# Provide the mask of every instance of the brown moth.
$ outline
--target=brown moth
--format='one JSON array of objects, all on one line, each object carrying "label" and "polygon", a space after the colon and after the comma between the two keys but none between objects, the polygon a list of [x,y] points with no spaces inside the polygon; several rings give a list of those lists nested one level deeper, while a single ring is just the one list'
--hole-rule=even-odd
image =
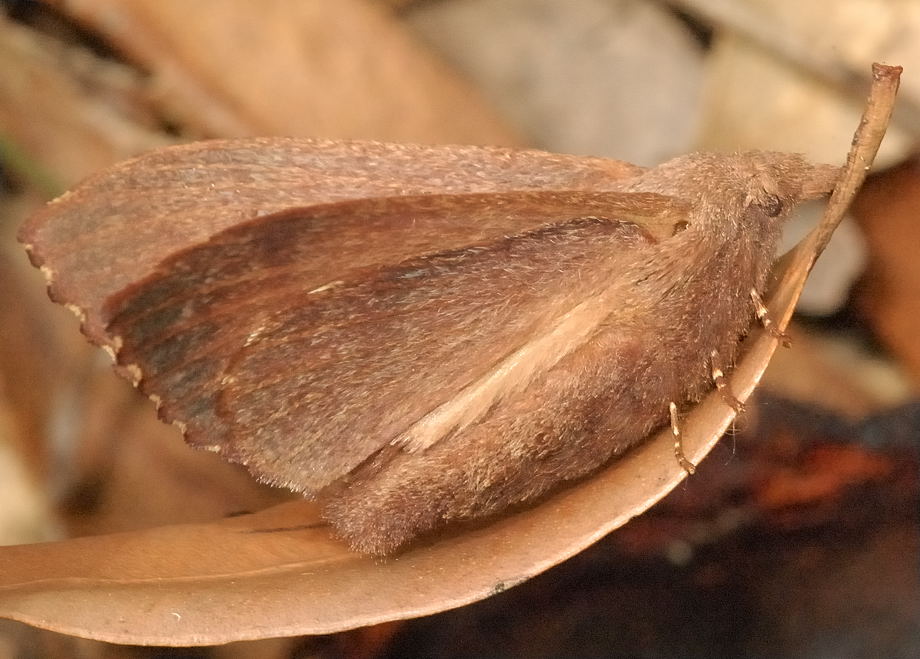
[{"label": "brown moth", "polygon": [[780,153],[691,154],[649,169],[607,160],[502,149],[267,139],[204,143],[156,151],[95,177],[30,221],[20,234],[36,264],[50,272],[52,296],[77,308],[89,337],[113,351],[121,370],[157,403],[161,417],[179,426],[189,442],[247,466],[259,479],[318,498],[334,529],[357,550],[384,555],[448,521],[484,517],[538,498],[561,484],[584,477],[670,421],[678,430],[677,412],[723,382],[743,336],[756,316],[783,222],[799,202],[830,193],[840,169]]}]

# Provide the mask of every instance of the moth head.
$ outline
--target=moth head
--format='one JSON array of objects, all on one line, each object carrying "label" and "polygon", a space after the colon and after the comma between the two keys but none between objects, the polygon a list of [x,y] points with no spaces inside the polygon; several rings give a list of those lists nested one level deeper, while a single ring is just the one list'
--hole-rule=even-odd
[{"label": "moth head", "polygon": [[821,197],[831,192],[840,172],[839,167],[811,164],[802,155],[757,151],[735,153],[695,153],[679,157],[647,171],[630,187],[634,190],[669,195],[687,202],[698,211],[697,217],[706,223],[724,225],[727,221],[774,228],[791,213],[795,206],[806,200]]},{"label": "moth head", "polygon": [[726,157],[734,160],[731,167],[736,173],[747,180],[746,191],[742,204],[745,216],[765,223],[786,218],[797,204],[826,195],[832,191],[840,172],[838,167],[827,165],[815,165],[807,161],[802,155],[755,151],[731,155]]}]

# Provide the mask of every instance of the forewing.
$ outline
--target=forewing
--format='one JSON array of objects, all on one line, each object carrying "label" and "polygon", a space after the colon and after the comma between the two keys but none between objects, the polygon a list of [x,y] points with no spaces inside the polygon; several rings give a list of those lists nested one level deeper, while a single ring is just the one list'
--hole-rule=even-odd
[{"label": "forewing", "polygon": [[475,382],[497,370],[507,355],[544,336],[567,312],[608,285],[625,262],[645,257],[682,222],[687,210],[669,198],[651,194],[560,192],[516,192],[511,193],[372,198],[288,211],[255,220],[218,234],[206,243],[167,259],[148,280],[128,288],[109,302],[107,331],[121,347],[118,361],[136,374],[143,390],[161,402],[161,415],[184,426],[189,442],[208,447],[246,465],[263,479],[311,493],[345,474]]},{"label": "forewing", "polygon": [[110,345],[99,310],[109,296],[143,278],[173,253],[199,243],[239,223],[287,209],[347,200],[402,195],[480,193],[513,190],[613,190],[619,181],[638,175],[643,169],[619,161],[498,148],[462,146],[427,146],[280,138],[257,138],[203,142],[161,149],[120,164],[94,176],[31,218],[18,234],[36,265],[45,268],[53,299],[80,309],[85,333],[96,343]]}]

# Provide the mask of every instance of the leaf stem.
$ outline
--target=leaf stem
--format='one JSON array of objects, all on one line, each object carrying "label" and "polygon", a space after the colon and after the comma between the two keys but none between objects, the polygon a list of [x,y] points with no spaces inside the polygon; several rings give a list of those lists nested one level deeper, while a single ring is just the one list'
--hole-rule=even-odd
[{"label": "leaf stem", "polygon": [[847,157],[846,165],[828,203],[821,221],[809,237],[811,260],[809,270],[826,246],[867,175],[888,127],[898,89],[902,67],[873,63],[872,68],[873,78],[867,103]]}]

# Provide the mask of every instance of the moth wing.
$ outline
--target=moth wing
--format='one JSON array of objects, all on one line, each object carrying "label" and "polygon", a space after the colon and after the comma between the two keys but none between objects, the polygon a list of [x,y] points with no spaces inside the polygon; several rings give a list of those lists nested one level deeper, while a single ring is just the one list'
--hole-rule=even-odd
[{"label": "moth wing", "polygon": [[99,310],[109,296],[147,276],[160,262],[176,252],[203,241],[239,223],[288,209],[358,199],[403,195],[482,193],[524,189],[609,190],[643,172],[642,168],[615,160],[558,155],[539,151],[469,146],[433,146],[273,137],[207,141],[158,149],[94,175],[32,217],[18,232],[35,265],[44,267],[49,275],[51,298],[79,308],[84,316],[83,330],[93,342],[110,345]]},{"label": "moth wing", "polygon": [[[651,258],[658,242],[673,234],[688,210],[669,197],[645,193],[515,192],[507,193],[361,199],[274,214],[242,224],[165,261],[149,279],[110,300],[108,331],[120,345],[119,362],[140,377],[140,388],[161,403],[161,416],[182,426],[188,440],[244,464],[262,479],[311,494],[351,471],[385,446],[405,440],[438,410],[452,409],[454,415],[416,441],[422,449],[453,429],[449,423],[469,420],[469,406],[495,404],[508,383],[500,379],[509,356],[546,340],[565,315],[600,291],[638,259]],[[529,377],[554,358],[560,344],[549,343],[551,349],[532,351],[514,377]],[[498,384],[473,400],[465,398],[473,388],[498,377]]]}]

